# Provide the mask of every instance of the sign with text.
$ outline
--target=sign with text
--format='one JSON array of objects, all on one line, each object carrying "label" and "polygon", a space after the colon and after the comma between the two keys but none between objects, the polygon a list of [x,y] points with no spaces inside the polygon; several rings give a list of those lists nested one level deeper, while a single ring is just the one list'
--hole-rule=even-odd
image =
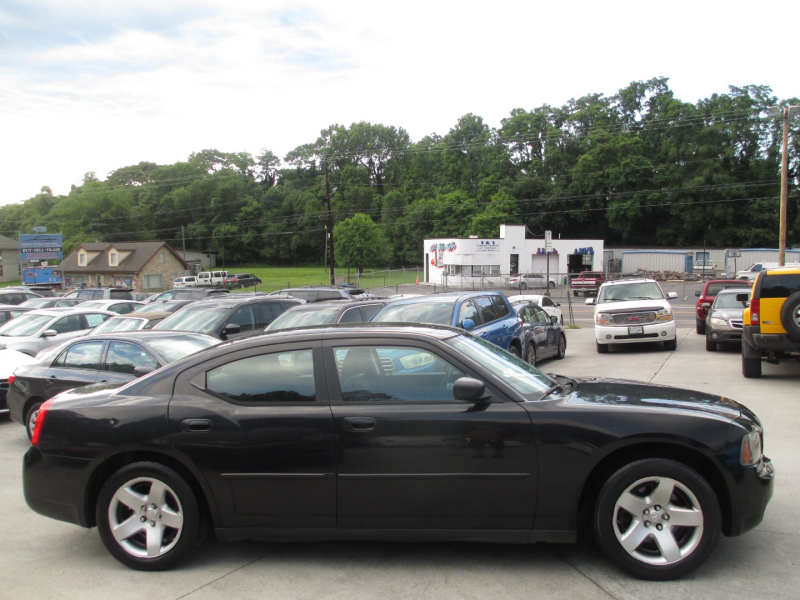
[{"label": "sign with text", "polygon": [[20,259],[24,261],[27,260],[56,259],[63,260],[62,234],[20,234],[19,238],[20,250]]}]

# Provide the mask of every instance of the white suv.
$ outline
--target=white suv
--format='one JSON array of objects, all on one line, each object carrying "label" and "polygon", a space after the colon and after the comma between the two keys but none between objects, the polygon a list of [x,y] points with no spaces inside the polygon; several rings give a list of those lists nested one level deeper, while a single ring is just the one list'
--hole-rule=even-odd
[{"label": "white suv", "polygon": [[665,295],[659,284],[653,279],[629,279],[606,282],[600,288],[596,298],[587,299],[586,304],[595,305],[594,317],[595,325],[594,329],[598,353],[607,353],[611,344],[622,344],[655,341],[663,341],[665,350],[675,350],[677,346],[676,327],[673,312],[668,300],[677,298],[677,293],[673,292]]}]

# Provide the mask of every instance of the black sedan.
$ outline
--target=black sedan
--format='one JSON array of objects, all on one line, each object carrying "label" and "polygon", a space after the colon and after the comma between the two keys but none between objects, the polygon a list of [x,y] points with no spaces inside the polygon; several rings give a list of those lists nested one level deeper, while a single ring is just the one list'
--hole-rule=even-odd
[{"label": "black sedan", "polygon": [[548,315],[540,306],[530,301],[521,301],[512,303],[512,307],[520,318],[522,322],[523,332],[523,357],[530,365],[535,365],[541,360],[552,357],[563,359],[566,353],[566,337],[563,329],[557,317]]},{"label": "black sedan", "polygon": [[198,351],[220,342],[215,338],[195,333],[141,331],[137,332],[121,332],[90,337],[81,337],[40,353],[35,364],[18,367],[10,378],[7,399],[11,419],[26,426],[29,437],[32,433],[37,412],[44,401],[63,391],[94,383],[123,383]]},{"label": "black sedan", "polygon": [[641,578],[670,579],[690,573],[707,559],[721,534],[738,536],[760,523],[773,490],[773,468],[762,452],[762,425],[748,408],[720,396],[653,385],[608,380],[552,378],[493,345],[460,330],[444,327],[364,324],[278,331],[223,343],[113,390],[77,389],[43,404],[23,466],[23,488],[28,505],[40,514],[86,527],[96,526],[109,552],[125,565],[142,570],[164,570],[187,556],[197,544],[203,523],[211,523],[219,539],[299,540],[360,539],[423,541],[452,540],[530,543],[576,541],[581,510],[586,510],[599,545],[615,564]]}]

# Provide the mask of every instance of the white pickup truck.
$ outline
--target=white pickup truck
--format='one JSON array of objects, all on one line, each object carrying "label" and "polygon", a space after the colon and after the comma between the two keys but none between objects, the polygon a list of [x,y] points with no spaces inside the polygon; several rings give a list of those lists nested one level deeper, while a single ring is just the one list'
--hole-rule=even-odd
[{"label": "white pickup truck", "polygon": [[[737,271],[736,275],[736,279],[754,281],[759,272],[766,269],[773,269],[779,267],[779,263],[775,262],[761,262],[751,265],[748,269],[741,271]],[[800,267],[800,263],[790,263],[786,262],[784,266],[796,267]]]},{"label": "white pickup truck", "polygon": [[226,271],[204,271],[197,274],[197,280],[196,285],[199,286],[224,287],[226,278],[231,274]]}]

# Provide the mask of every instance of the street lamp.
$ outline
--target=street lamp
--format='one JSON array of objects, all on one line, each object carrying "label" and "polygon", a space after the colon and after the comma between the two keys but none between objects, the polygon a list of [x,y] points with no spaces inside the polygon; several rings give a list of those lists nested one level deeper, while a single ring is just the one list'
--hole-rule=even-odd
[{"label": "street lamp", "polygon": [[779,249],[779,266],[785,266],[785,257],[787,233],[787,206],[788,184],[788,121],[790,116],[800,114],[800,106],[792,106],[782,107],[777,106],[768,108],[770,116],[777,116],[782,113],[783,119],[782,154],[781,181],[780,220]]}]

